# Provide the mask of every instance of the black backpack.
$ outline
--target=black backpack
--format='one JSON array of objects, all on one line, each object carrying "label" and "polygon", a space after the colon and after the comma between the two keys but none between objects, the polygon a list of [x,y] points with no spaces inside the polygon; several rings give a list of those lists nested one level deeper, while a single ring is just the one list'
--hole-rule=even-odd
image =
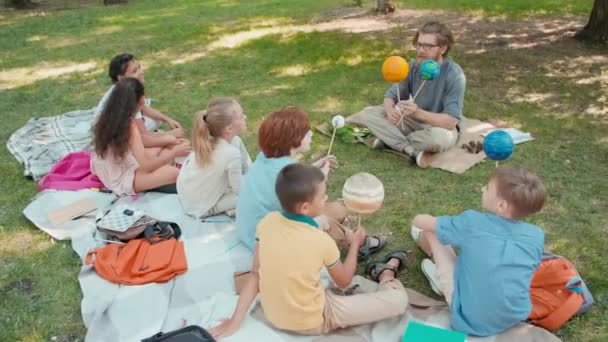
[{"label": "black backpack", "polygon": [[159,333],[151,337],[142,340],[142,342],[214,342],[216,341],[206,330],[199,326],[192,325],[171,332],[165,333]]}]

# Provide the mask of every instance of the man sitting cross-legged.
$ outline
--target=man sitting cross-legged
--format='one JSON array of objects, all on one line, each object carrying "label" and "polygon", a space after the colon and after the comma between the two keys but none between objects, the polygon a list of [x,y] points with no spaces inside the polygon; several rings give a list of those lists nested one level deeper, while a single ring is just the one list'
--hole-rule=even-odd
[{"label": "man sitting cross-legged", "polygon": [[404,287],[395,276],[404,266],[406,256],[405,252],[397,252],[388,256],[383,263],[370,264],[368,272],[372,279],[380,282],[376,292],[349,296],[341,296],[323,288],[320,278],[320,271],[326,266],[331,279],[338,287],[343,288],[349,286],[356,272],[358,247],[365,238],[365,232],[361,227],[354,233],[353,240],[344,263],[340,262],[340,254],[335,242],[327,233],[318,229],[316,223],[312,218],[321,214],[327,197],[324,174],[317,167],[300,164],[290,164],[281,170],[276,182],[276,190],[283,212],[271,212],[260,223],[257,230],[257,241],[254,252],[253,274],[242,290],[233,316],[209,331],[217,338],[228,336],[237,331],[251,304],[259,291],[261,303],[266,319],[276,328],[304,335],[321,335],[336,329],[378,321],[405,313],[408,300]]},{"label": "man sitting cross-legged", "polygon": [[[384,95],[384,111],[366,113],[363,118],[363,122],[377,138],[374,144],[374,148],[383,148],[385,144],[391,148],[408,155],[421,167],[428,167],[433,153],[444,151],[455,145],[458,139],[459,124],[462,119],[466,79],[461,67],[453,61],[447,59],[448,53],[454,42],[452,34],[446,26],[438,22],[428,22],[422,26],[415,35],[413,42],[416,49],[416,60],[410,62],[408,77],[398,84],[399,95],[395,86],[391,86]],[[440,66],[440,72],[437,79],[423,83],[418,67],[426,60],[435,60]]]}]

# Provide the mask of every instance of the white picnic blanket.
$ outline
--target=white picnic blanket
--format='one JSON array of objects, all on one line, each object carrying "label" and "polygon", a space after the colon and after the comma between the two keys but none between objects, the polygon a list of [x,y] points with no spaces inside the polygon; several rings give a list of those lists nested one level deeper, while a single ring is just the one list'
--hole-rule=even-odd
[{"label": "white picnic blanket", "polygon": [[25,125],[14,132],[7,141],[7,149],[24,167],[24,176],[32,176],[34,180],[38,180],[48,173],[54,164],[69,153],[89,149],[91,144],[91,129],[94,116],[94,109],[72,111],[58,116],[35,118],[30,118]]},{"label": "white picnic blanket", "polygon": [[[165,332],[194,324],[208,328],[216,324],[219,320],[230,316],[238,298],[234,291],[233,273],[251,269],[251,253],[237,241],[234,224],[229,222],[203,223],[186,216],[182,210],[176,195],[148,193],[134,201],[131,197],[121,198],[117,204],[128,203],[147,212],[160,219],[177,222],[182,228],[188,266],[188,272],[166,283],[135,286],[127,286],[110,283],[97,275],[92,267],[84,265],[78,278],[83,294],[81,309],[83,321],[87,328],[86,341],[137,341],[161,331]],[[258,305],[254,307],[237,333],[224,341],[286,341],[290,342],[327,341],[400,341],[409,320],[413,320],[440,327],[449,328],[449,312],[444,303],[433,300],[409,290],[410,306],[405,315],[377,323],[338,331],[330,335],[315,337],[294,335],[271,328],[265,321]],[[518,326],[495,337],[483,338],[467,338],[470,342],[543,341],[560,341],[556,337],[542,329],[522,323]],[[103,241],[96,240],[96,231],[93,219],[80,219],[79,234],[73,235],[72,246],[81,258],[92,248],[102,245]],[[38,196],[29,207],[29,215],[40,222],[48,209],[36,202],[47,201],[44,196]],[[95,193],[89,190],[78,191],[79,196],[93,195],[98,203],[111,201],[112,195]],[[362,292],[375,288],[376,284],[358,276],[354,281],[360,284]],[[74,192],[53,192],[53,198],[61,198],[63,194],[74,197]],[[323,280],[327,285],[328,279],[324,275]]]}]

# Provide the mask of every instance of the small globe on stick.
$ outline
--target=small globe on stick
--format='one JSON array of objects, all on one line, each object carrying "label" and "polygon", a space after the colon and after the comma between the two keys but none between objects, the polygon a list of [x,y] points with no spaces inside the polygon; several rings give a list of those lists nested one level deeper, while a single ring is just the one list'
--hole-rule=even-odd
[{"label": "small globe on stick", "polygon": [[345,123],[345,118],[341,115],[336,115],[332,118],[331,122],[333,127],[337,129],[344,127]]},{"label": "small globe on stick", "polygon": [[341,115],[336,115],[332,118],[331,122],[333,127],[332,139],[331,137],[330,145],[328,149],[327,156],[331,155],[331,151],[334,142],[337,129],[344,127],[345,123],[345,118]]},{"label": "small globe on stick", "polygon": [[374,175],[367,173],[357,173],[347,179],[343,187],[342,193],[344,204],[348,210],[361,215],[372,214],[382,207],[384,199],[384,188],[382,182]]},{"label": "small globe on stick", "polygon": [[405,59],[399,56],[391,56],[386,58],[382,66],[382,72],[384,79],[391,82],[396,83],[403,81],[408,75],[409,70],[409,66]]},{"label": "small globe on stick", "polygon": [[484,140],[483,149],[488,158],[492,160],[499,161],[506,160],[513,154],[515,145],[513,139],[508,133],[503,130],[495,130],[487,135]]},{"label": "small globe on stick", "polygon": [[440,66],[436,61],[432,60],[425,60],[425,61],[421,63],[419,69],[420,75],[423,80],[430,81],[437,79],[439,77],[441,68]]}]

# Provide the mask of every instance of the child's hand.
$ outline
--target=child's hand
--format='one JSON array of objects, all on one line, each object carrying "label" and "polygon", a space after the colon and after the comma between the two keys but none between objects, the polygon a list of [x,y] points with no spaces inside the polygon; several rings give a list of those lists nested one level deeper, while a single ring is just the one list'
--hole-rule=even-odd
[{"label": "child's hand", "polygon": [[167,117],[165,121],[172,129],[181,129],[183,134],[183,130],[181,124],[177,121],[171,118]]},{"label": "child's hand", "polygon": [[178,144],[174,145],[172,149],[174,152],[176,157],[180,157],[187,156],[190,152],[190,144],[185,142],[179,142]]},{"label": "child's hand", "polygon": [[329,165],[329,168],[332,169],[332,170],[337,168],[339,164],[338,163],[337,158],[333,155],[329,155],[322,159],[324,159],[324,163]]},{"label": "child's hand", "polygon": [[224,319],[220,324],[208,330],[209,333],[216,339],[227,337],[233,334],[238,330],[239,326],[234,320],[230,319]]},{"label": "child's hand", "polygon": [[323,173],[324,173],[326,177],[328,175],[330,170],[337,168],[338,164],[338,162],[335,156],[331,155],[322,158],[311,164],[314,166],[320,168]]},{"label": "child's hand", "polygon": [[367,235],[365,229],[362,227],[358,227],[354,233],[353,232],[353,236],[351,244],[357,246],[362,246],[365,241],[365,239]]}]

